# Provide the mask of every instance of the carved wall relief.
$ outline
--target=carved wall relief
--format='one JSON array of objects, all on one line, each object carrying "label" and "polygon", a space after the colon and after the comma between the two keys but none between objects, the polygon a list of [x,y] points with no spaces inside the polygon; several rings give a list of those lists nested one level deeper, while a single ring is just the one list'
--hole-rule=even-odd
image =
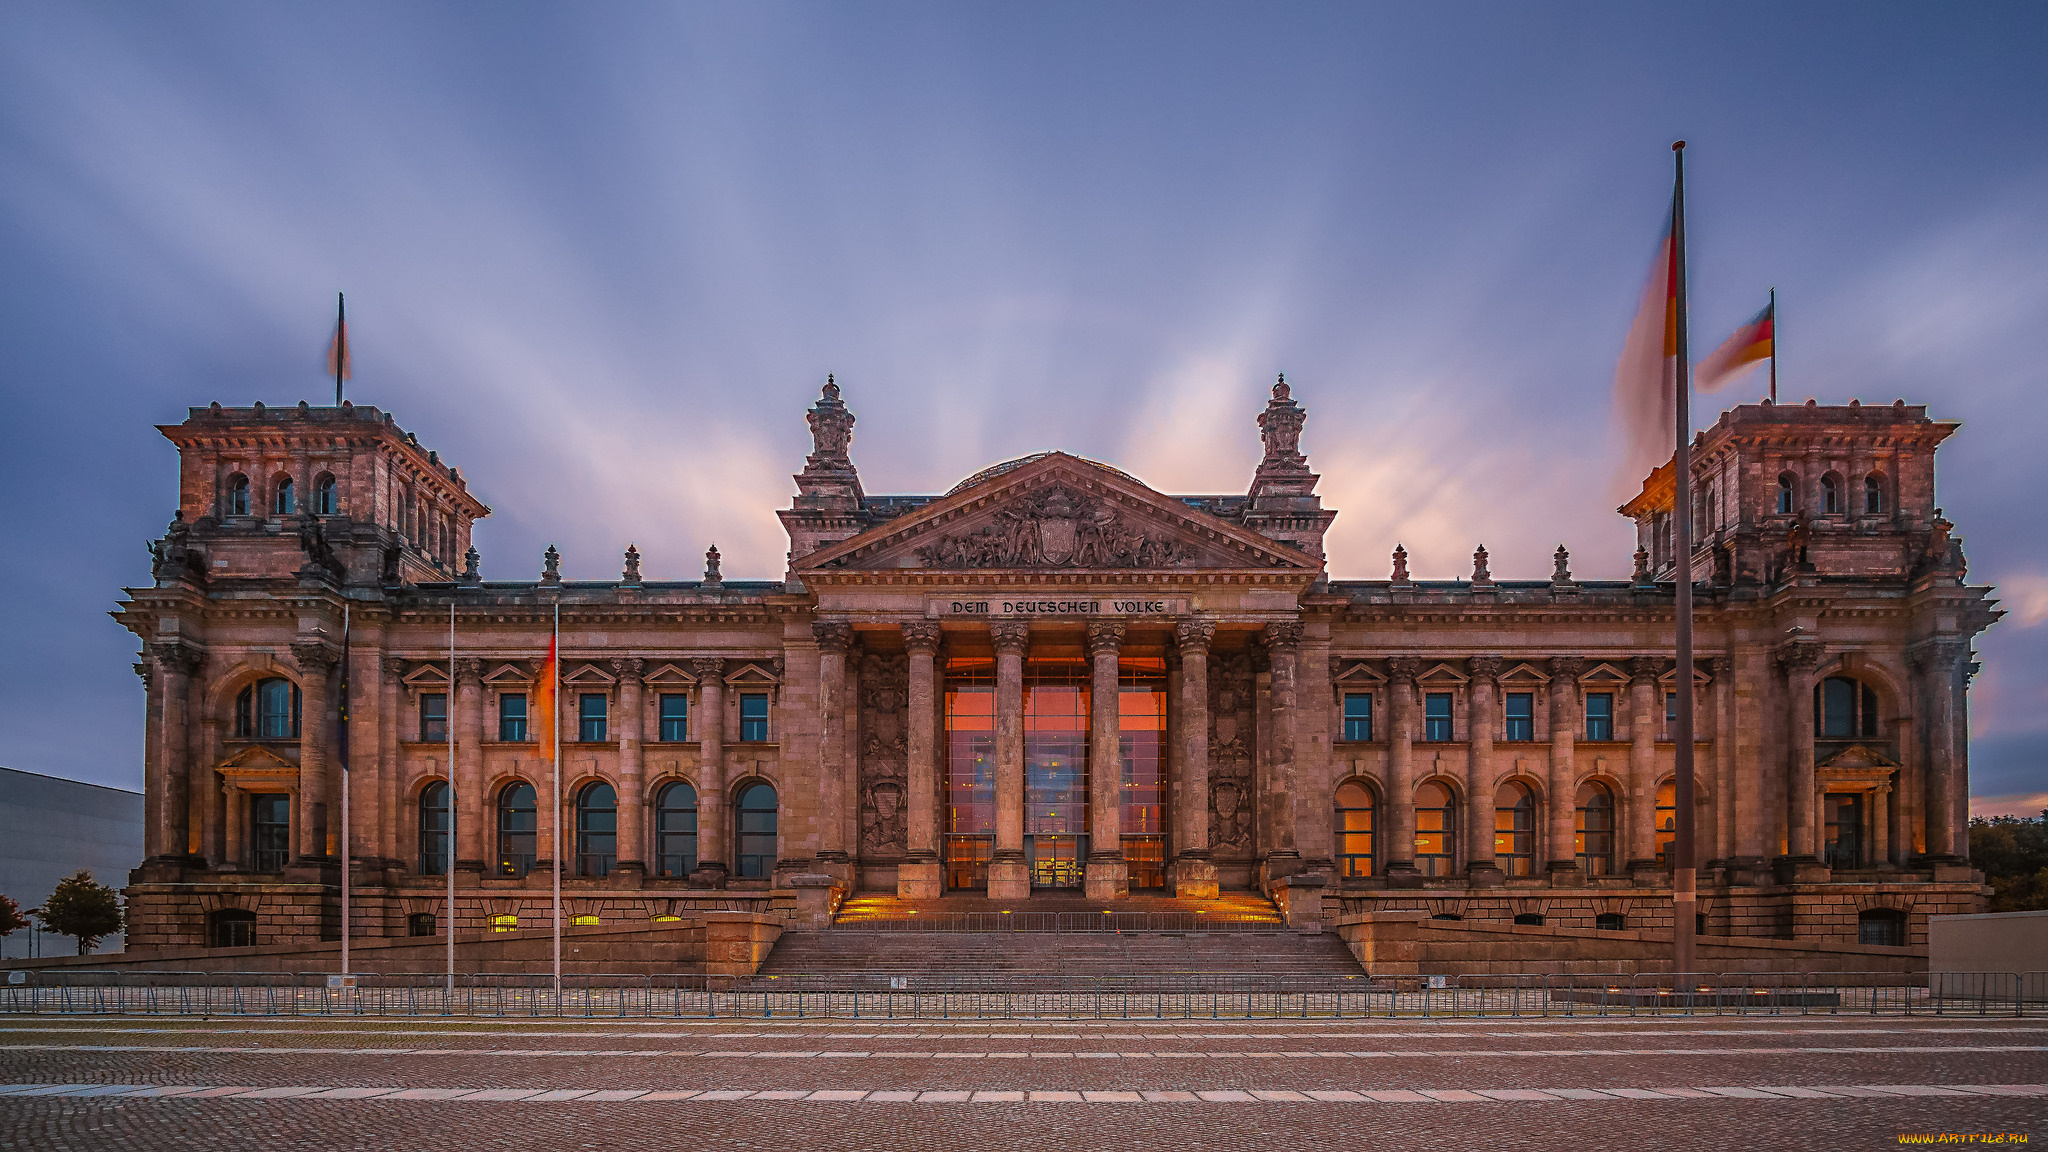
[{"label": "carved wall relief", "polygon": [[1244,652],[1217,653],[1213,659],[1210,680],[1210,833],[1212,850],[1219,856],[1250,856],[1253,850],[1252,824],[1254,797],[1252,771],[1255,739],[1253,677],[1250,655]]},{"label": "carved wall relief", "polygon": [[995,524],[967,534],[941,533],[933,542],[914,550],[922,565],[932,568],[1007,568],[1048,567],[1161,568],[1190,564],[1193,555],[1187,545],[1154,528],[1140,528],[1127,524],[1120,512],[1067,486],[1057,484],[995,512]]},{"label": "carved wall relief", "polygon": [[907,851],[907,657],[869,652],[861,658],[859,681],[859,764],[861,852],[863,856],[889,856]]}]

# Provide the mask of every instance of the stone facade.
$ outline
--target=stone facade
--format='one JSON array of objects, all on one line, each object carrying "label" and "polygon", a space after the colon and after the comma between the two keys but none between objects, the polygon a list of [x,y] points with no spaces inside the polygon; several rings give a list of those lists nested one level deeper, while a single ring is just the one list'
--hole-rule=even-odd
[{"label": "stone facade", "polygon": [[[1167,496],[1106,465],[1055,451],[995,465],[939,496],[867,496],[850,453],[855,418],[831,382],[807,416],[815,442],[782,518],[791,546],[780,580],[725,580],[713,549],[700,582],[649,582],[629,549],[619,581],[563,581],[551,548],[537,581],[484,581],[469,534],[485,508],[455,471],[375,408],[201,409],[163,431],[182,451],[180,511],[155,550],[154,583],[129,591],[116,616],[140,638],[147,694],[147,861],[130,883],[136,947],[331,939],[337,932],[344,787],[357,932],[401,936],[437,915],[452,866],[462,930],[533,926],[559,858],[570,911],[587,927],[762,905],[820,885],[928,899],[965,887],[1011,902],[1063,887],[1102,901],[1149,889],[1189,896],[1260,887],[1297,923],[1411,909],[1472,921],[1638,930],[1669,926],[1674,747],[1666,710],[1689,680],[1697,703],[1695,811],[1704,927],[1709,934],[1884,944],[1924,941],[1926,915],[1981,909],[1981,879],[1965,862],[1969,644],[1997,615],[1933,498],[1934,452],[1955,427],[1912,407],[1742,405],[1725,413],[1694,450],[1696,667],[1675,668],[1669,466],[1621,511],[1640,526],[1632,580],[1578,581],[1561,546],[1548,579],[1495,579],[1480,548],[1469,581],[1412,580],[1397,546],[1388,580],[1333,580],[1324,563],[1325,510],[1301,443],[1306,414],[1282,379],[1257,423],[1266,450],[1245,495]],[[559,615],[561,749],[542,737],[543,665]]]}]

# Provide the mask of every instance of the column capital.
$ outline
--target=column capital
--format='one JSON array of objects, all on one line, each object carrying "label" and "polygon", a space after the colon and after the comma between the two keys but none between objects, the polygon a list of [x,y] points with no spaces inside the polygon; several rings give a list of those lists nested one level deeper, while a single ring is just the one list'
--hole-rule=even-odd
[{"label": "column capital", "polygon": [[1968,651],[1968,644],[1960,638],[1950,637],[1936,637],[1909,647],[1906,652],[1906,659],[1914,670],[1924,673],[1941,673],[1949,671],[1964,659]]},{"label": "column capital", "polygon": [[204,652],[186,640],[153,641],[149,645],[149,652],[159,669],[167,673],[189,675],[196,673],[204,662]]},{"label": "column capital", "polygon": [[689,662],[692,670],[699,678],[700,683],[706,680],[721,682],[724,674],[725,659],[718,657],[698,657]]},{"label": "column capital", "polygon": [[1184,652],[1200,650],[1205,652],[1213,643],[1216,627],[1213,621],[1198,619],[1182,620],[1176,625],[1174,633],[1175,647]]},{"label": "column capital", "polygon": [[1811,674],[1820,664],[1824,655],[1823,646],[1816,640],[1795,640],[1781,647],[1776,654],[1777,660],[1788,676],[1801,676]]},{"label": "column capital", "polygon": [[852,640],[852,628],[848,621],[835,619],[813,621],[812,632],[821,650],[845,654],[850,647]]},{"label": "column capital", "polygon": [[307,639],[295,641],[290,645],[293,656],[302,671],[308,674],[318,673],[324,675],[332,671],[340,659],[340,651],[325,639]]},{"label": "column capital", "polygon": [[646,660],[636,657],[616,657],[609,660],[609,666],[622,683],[638,684],[644,675]]},{"label": "column capital", "polygon": [[1584,670],[1585,662],[1583,657],[1572,655],[1550,657],[1548,661],[1549,670],[1555,684],[1560,681],[1574,681]]},{"label": "column capital", "polygon": [[1030,625],[1028,621],[1018,620],[998,620],[990,623],[990,631],[994,648],[1000,653],[1006,652],[1023,653],[1028,646],[1030,635]]},{"label": "column capital", "polygon": [[138,660],[132,664],[132,669],[142,681],[146,688],[152,684],[153,672],[152,664],[145,660]]},{"label": "column capital", "polygon": [[1734,670],[1734,658],[1726,655],[1715,655],[1709,661],[1709,669],[1712,676],[1718,681],[1731,676]]},{"label": "column capital", "polygon": [[1281,621],[1267,624],[1263,631],[1264,640],[1268,647],[1274,649],[1291,649],[1298,646],[1302,638],[1303,626],[1299,621]]},{"label": "column capital", "polygon": [[1655,657],[1640,656],[1632,658],[1629,663],[1631,683],[1654,683],[1661,669],[1662,659]]},{"label": "column capital", "polygon": [[1125,640],[1127,627],[1123,622],[1107,621],[1092,621],[1087,625],[1086,644],[1088,653],[1092,659],[1107,654],[1112,656],[1119,652]]},{"label": "column capital", "polygon": [[482,677],[483,659],[464,656],[454,661],[454,668],[457,686],[480,685]]},{"label": "column capital", "polygon": [[385,656],[381,658],[380,665],[382,672],[394,680],[401,678],[409,661],[402,657],[394,656]]},{"label": "column capital", "polygon": [[942,627],[937,621],[927,620],[903,621],[901,628],[906,647],[909,651],[930,655],[935,654],[942,643]]},{"label": "column capital", "polygon": [[1503,664],[1502,658],[1496,655],[1482,655],[1471,657],[1468,661],[1468,666],[1474,681],[1491,682],[1497,680],[1502,670]]},{"label": "column capital", "polygon": [[1397,656],[1388,659],[1389,680],[1395,683],[1406,683],[1412,685],[1422,669],[1422,658],[1413,656]]}]

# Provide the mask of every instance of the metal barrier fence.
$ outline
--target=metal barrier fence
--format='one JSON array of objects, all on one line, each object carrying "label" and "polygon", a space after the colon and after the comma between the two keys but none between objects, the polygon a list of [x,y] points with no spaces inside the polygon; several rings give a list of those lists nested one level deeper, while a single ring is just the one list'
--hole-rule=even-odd
[{"label": "metal barrier fence", "polygon": [[1031,933],[1094,934],[1179,932],[1202,933],[1227,932],[1281,933],[1294,931],[1284,922],[1267,919],[1233,919],[1229,913],[1207,914],[1200,912],[961,912],[930,915],[840,921],[835,928],[841,931],[928,934],[953,933]]},{"label": "metal barrier fence", "polygon": [[0,985],[0,1015],[283,1016],[438,1016],[480,1018],[869,1019],[1147,1019],[1536,1017],[1543,1018],[1703,1015],[2048,1016],[2048,973],[1896,974],[1710,974],[1621,977],[1517,976],[1385,978],[1160,972],[1129,976],[1010,976],[841,974],[728,977],[683,975],[565,975],[559,989],[548,975],[459,974],[452,985],[440,974],[362,974],[350,988],[326,973],[29,972],[27,983]]}]

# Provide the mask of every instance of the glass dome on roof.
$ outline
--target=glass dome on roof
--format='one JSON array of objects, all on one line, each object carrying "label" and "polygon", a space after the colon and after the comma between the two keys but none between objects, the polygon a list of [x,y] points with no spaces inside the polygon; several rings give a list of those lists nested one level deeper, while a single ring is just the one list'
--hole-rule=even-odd
[{"label": "glass dome on roof", "polygon": [[1077,462],[1101,469],[1131,482],[1142,486],[1142,482],[1124,472],[1109,465],[1064,453],[1049,451],[1041,451],[996,464],[975,473],[953,486],[945,495],[952,495],[1033,462],[1054,455],[1064,455]]}]

